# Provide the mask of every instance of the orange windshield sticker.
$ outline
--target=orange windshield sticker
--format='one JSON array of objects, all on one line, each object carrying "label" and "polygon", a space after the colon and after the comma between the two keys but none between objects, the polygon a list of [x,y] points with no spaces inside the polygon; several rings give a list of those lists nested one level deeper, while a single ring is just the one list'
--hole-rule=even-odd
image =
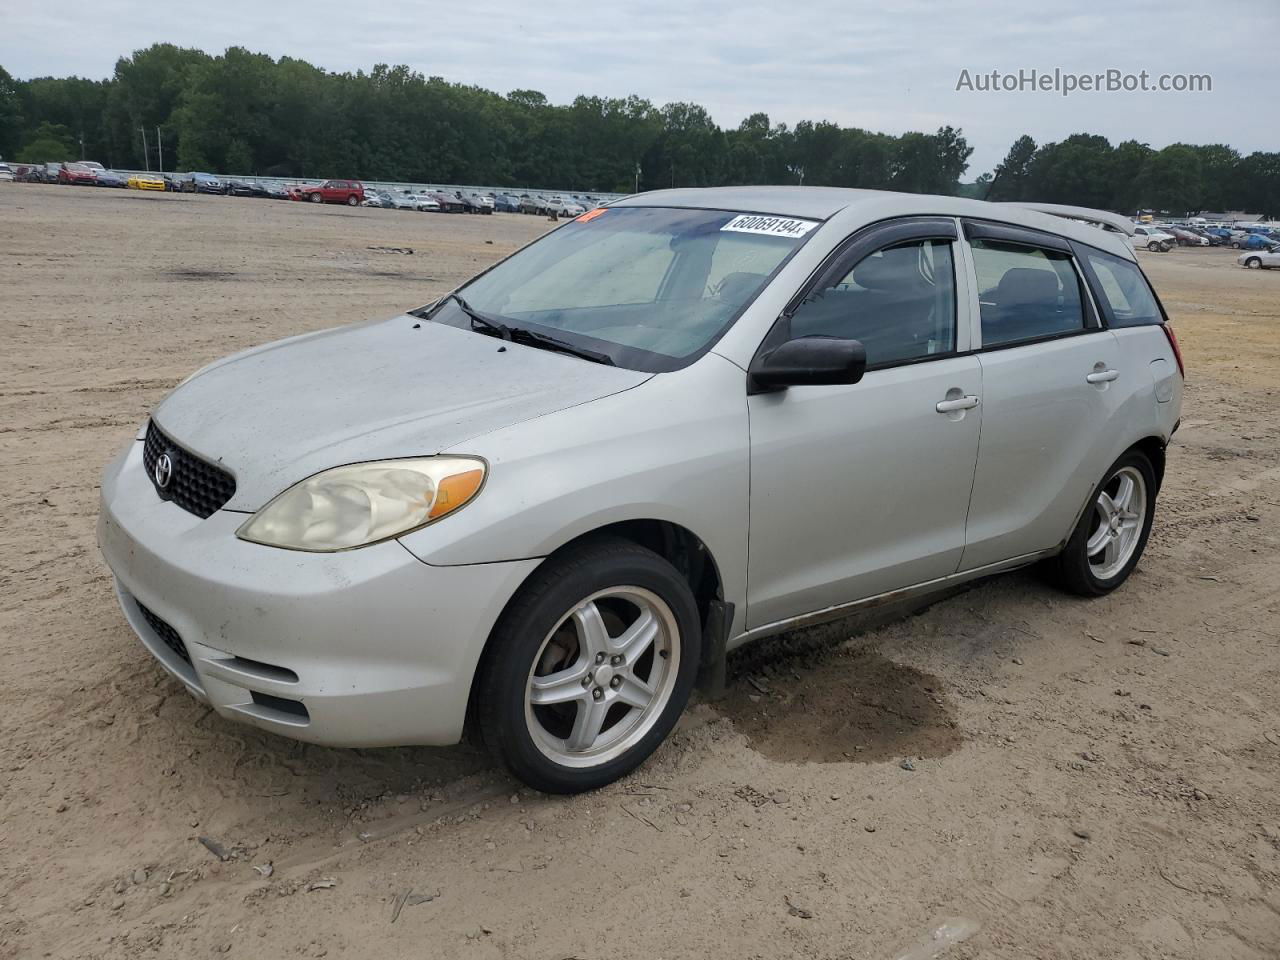
[{"label": "orange windshield sticker", "polygon": [[576,222],[589,222],[606,213],[608,208],[600,207],[589,211],[575,218]]}]

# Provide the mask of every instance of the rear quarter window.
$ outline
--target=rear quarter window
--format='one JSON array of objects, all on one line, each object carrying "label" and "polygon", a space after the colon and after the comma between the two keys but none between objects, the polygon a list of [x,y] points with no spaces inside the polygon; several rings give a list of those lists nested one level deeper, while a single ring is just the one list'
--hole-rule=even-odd
[{"label": "rear quarter window", "polygon": [[1158,302],[1147,281],[1135,263],[1098,251],[1088,251],[1086,258],[1102,308],[1111,327],[1127,327],[1162,323],[1164,318]]}]

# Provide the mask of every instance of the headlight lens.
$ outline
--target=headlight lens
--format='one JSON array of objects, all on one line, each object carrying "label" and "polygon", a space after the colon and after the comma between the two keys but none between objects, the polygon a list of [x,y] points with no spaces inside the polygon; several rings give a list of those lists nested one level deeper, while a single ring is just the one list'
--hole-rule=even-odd
[{"label": "headlight lens", "polygon": [[379,542],[427,525],[460,508],[479,492],[488,470],[484,460],[468,457],[428,457],[353,464],[328,470],[302,481],[276,497],[239,528],[237,537],[260,544],[312,552],[341,551]]}]

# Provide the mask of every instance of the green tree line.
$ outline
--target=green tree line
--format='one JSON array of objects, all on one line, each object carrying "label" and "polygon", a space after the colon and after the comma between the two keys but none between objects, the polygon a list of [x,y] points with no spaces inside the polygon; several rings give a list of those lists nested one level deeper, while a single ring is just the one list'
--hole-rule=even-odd
[{"label": "green tree line", "polygon": [[1143,209],[1180,213],[1238,210],[1280,217],[1280,152],[1256,152],[1243,156],[1229,145],[1176,143],[1159,150],[1131,139],[1114,146],[1105,137],[1077,133],[1061,141],[1039,145],[1028,135],[1019,136],[993,174],[981,176],[974,190],[991,200],[1030,200],[1070,204],[1128,212]]},{"label": "green tree line", "polygon": [[1038,147],[1029,137],[1020,138],[994,174],[963,184],[972,149],[955,127],[893,135],[819,121],[775,125],[764,112],[751,115],[735,128],[721,128],[697,103],[675,102],[660,106],[640,97],[579,96],[570,104],[553,104],[535,89],[499,93],[418,73],[405,66],[376,65],[371,71],[332,73],[295,58],[276,59],[235,46],[219,56],[159,43],[120,59],[107,80],[49,76],[17,81],[0,67],[0,156],[34,162],[84,157],[127,169],[158,166],[157,128],[167,169],[293,177],[347,176],[371,180],[527,186],[604,191],[759,183],[799,183],[1051,201],[1131,210],[1141,206],[1186,211],[1218,205],[1280,212],[1280,153],[1241,155],[1227,146],[1176,146],[1157,151],[1132,141],[1113,148],[1105,138],[1081,134]]}]

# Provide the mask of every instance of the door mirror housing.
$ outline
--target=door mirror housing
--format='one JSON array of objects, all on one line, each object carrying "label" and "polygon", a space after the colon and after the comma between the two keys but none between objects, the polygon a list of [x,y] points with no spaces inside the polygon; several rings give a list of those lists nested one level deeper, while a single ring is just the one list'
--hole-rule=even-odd
[{"label": "door mirror housing", "polygon": [[808,336],[785,342],[773,350],[758,356],[753,361],[748,372],[748,393],[753,394],[777,391],[791,386],[855,384],[861,380],[866,368],[866,351],[864,345],[858,340],[818,336]]}]

